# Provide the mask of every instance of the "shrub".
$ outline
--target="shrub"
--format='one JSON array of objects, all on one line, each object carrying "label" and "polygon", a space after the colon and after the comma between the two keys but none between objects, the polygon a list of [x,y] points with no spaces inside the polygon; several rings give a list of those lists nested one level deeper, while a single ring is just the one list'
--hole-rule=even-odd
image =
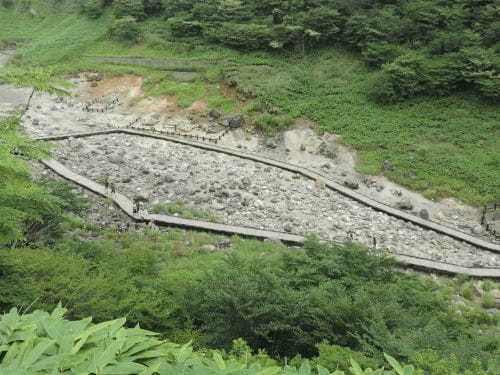
[{"label": "shrub", "polygon": [[493,308],[496,306],[495,299],[492,293],[485,293],[483,297],[482,305],[483,307],[488,309]]},{"label": "shrub", "polygon": [[385,42],[370,42],[365,44],[362,51],[363,60],[370,66],[378,68],[384,64],[392,62],[395,59],[402,54],[402,48],[396,45]]},{"label": "shrub", "polygon": [[[314,374],[308,361],[304,361],[299,368],[288,366],[283,370],[273,362],[257,356],[240,358],[234,356],[224,359],[222,353],[215,351],[208,353],[195,353],[189,343],[182,346],[158,339],[156,334],[142,329],[138,326],[134,328],[124,328],[125,319],[118,319],[93,325],[90,318],[74,321],[62,319],[66,311],[59,306],[51,314],[39,311],[29,314],[21,315],[15,309],[0,317],[0,342],[2,342],[2,360],[0,364],[0,372],[7,374],[53,374],[57,373],[100,374],[240,374],[255,375],[285,373],[289,375],[310,375]],[[415,375],[413,366],[403,366],[392,357],[386,356],[387,360],[398,374]],[[351,360],[351,374],[372,374],[371,370],[364,372],[356,361]],[[330,374],[325,368],[320,366],[316,368],[319,374]],[[388,375],[396,375],[395,371],[383,371]],[[342,371],[331,375],[345,375]],[[381,368],[375,373],[383,373]]]},{"label": "shrub", "polygon": [[256,24],[245,24],[225,23],[218,27],[213,27],[207,30],[205,35],[212,41],[221,43],[228,46],[244,50],[251,50],[268,49],[273,38],[272,28],[266,25]]},{"label": "shrub", "polygon": [[326,368],[331,371],[339,370],[348,371],[351,365],[351,359],[353,359],[363,367],[377,368],[380,364],[375,360],[367,357],[361,353],[352,350],[348,348],[336,345],[332,345],[325,342],[316,346],[319,352],[319,356],[314,359],[313,363]]},{"label": "shrub", "polygon": [[149,16],[159,16],[164,11],[165,7],[163,0],[143,0],[143,5],[145,14]]},{"label": "shrub", "polygon": [[103,11],[103,4],[102,0],[83,0],[81,7],[82,8],[82,12],[88,16],[89,18],[93,18],[94,19],[98,18],[102,15]]},{"label": "shrub", "polygon": [[292,124],[293,120],[290,116],[284,115],[277,116],[265,113],[261,115],[254,120],[254,125],[257,130],[267,135],[272,135],[277,133],[285,129]]},{"label": "shrub", "polygon": [[116,20],[109,28],[108,33],[110,38],[118,41],[133,42],[137,42],[142,39],[142,32],[139,26],[136,21],[133,17],[126,17],[121,19]]},{"label": "shrub", "polygon": [[2,3],[3,7],[8,8],[12,7],[14,3],[14,0],[2,0]]},{"label": "shrub", "polygon": [[175,37],[188,37],[201,35],[202,31],[202,23],[195,21],[187,21],[181,18],[171,18],[168,23],[172,34]]},{"label": "shrub", "polygon": [[140,20],[144,19],[146,15],[144,7],[142,0],[114,0],[113,4],[114,8],[115,15],[117,18],[132,17],[136,19],[136,20]]},{"label": "shrub", "polygon": [[473,298],[474,294],[474,290],[473,289],[469,284],[462,289],[462,296],[466,299],[470,300]]},{"label": "shrub", "polygon": [[494,286],[493,282],[490,280],[484,280],[486,281],[482,282],[482,289],[486,292],[491,292],[489,291],[493,290]]}]

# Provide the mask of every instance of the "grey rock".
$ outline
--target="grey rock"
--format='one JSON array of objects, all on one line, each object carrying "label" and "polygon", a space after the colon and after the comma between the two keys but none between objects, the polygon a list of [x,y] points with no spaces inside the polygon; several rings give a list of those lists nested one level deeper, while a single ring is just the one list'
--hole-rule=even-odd
[{"label": "grey rock", "polygon": [[322,142],[318,148],[318,153],[328,158],[333,159],[337,158],[338,154],[337,146],[329,144],[325,142]]},{"label": "grey rock", "polygon": [[242,115],[237,113],[238,114],[232,114],[227,116],[224,121],[225,126],[232,128],[240,128],[244,123],[244,119]]},{"label": "grey rock", "polygon": [[203,245],[201,249],[204,251],[209,252],[214,252],[218,249],[213,245]]},{"label": "grey rock", "polygon": [[302,144],[301,143],[300,150],[301,151],[303,151],[301,152],[306,151],[306,146]]},{"label": "grey rock", "polygon": [[284,225],[284,231],[288,233],[292,232],[293,228],[292,228],[291,224],[288,223]]},{"label": "grey rock", "polygon": [[240,182],[243,187],[247,187],[251,186],[251,182],[250,178],[246,177],[244,177]]},{"label": "grey rock", "polygon": [[384,160],[382,165],[382,169],[385,170],[389,171],[393,171],[397,168],[394,165],[387,160]]},{"label": "grey rock", "polygon": [[213,120],[217,120],[221,118],[221,112],[215,109],[212,109],[208,114],[209,117]]},{"label": "grey rock", "polygon": [[411,171],[405,171],[404,174],[404,176],[412,180],[415,180],[417,178],[415,174]]},{"label": "grey rock", "polygon": [[38,119],[33,119],[32,123],[34,126],[38,126],[40,123]]},{"label": "grey rock", "polygon": [[144,203],[149,201],[149,198],[142,194],[137,194],[134,196],[134,200],[138,202],[144,202]]},{"label": "grey rock", "polygon": [[109,162],[110,162],[114,164],[122,164],[124,163],[123,158],[117,155],[112,155],[108,157]]},{"label": "grey rock", "polygon": [[429,213],[427,209],[421,209],[419,213],[419,216],[423,219],[428,220],[430,217]]},{"label": "grey rock", "polygon": [[400,201],[399,200],[396,204],[396,206],[398,209],[407,210],[412,210],[413,208],[413,203],[408,199],[404,199]]},{"label": "grey rock", "polygon": [[268,140],[265,144],[266,147],[270,149],[275,149],[277,148],[277,144],[273,141],[272,140]]},{"label": "grey rock", "polygon": [[401,197],[403,195],[401,191],[399,190],[394,190],[393,189],[392,194],[397,197]]},{"label": "grey rock", "polygon": [[344,183],[345,186],[349,188],[354,190],[359,189],[359,183],[353,180],[345,180]]},{"label": "grey rock", "polygon": [[219,249],[228,249],[232,247],[232,243],[231,240],[227,239],[224,239],[222,240],[216,244],[216,247]]}]

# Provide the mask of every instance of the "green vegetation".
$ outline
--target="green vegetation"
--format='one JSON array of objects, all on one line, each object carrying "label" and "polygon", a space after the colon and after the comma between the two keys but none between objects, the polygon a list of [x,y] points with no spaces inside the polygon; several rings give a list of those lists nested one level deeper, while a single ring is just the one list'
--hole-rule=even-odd
[{"label": "green vegetation", "polygon": [[[145,332],[140,330],[121,330],[123,319],[91,328],[88,321],[75,322],[90,315],[99,323],[126,316],[128,327],[139,325],[179,343],[190,342],[210,359],[215,348],[225,360],[243,363],[248,374],[254,366],[299,365],[300,375],[311,364],[325,367],[319,373],[341,371],[362,374],[351,358],[365,367],[387,367],[390,360],[385,353],[405,363],[425,369],[430,375],[494,375],[499,371],[498,352],[500,346],[499,315],[486,312],[476,304],[454,304],[455,294],[422,277],[397,271],[392,260],[352,244],[341,246],[321,244],[311,238],[302,248],[292,250],[278,244],[232,238],[229,250],[226,240],[218,236],[174,230],[166,232],[136,232],[118,233],[87,224],[70,210],[78,211],[81,201],[66,188],[50,188],[46,183],[30,180],[27,173],[18,175],[25,181],[10,196],[20,214],[17,224],[23,240],[7,231],[0,233],[0,311],[6,312],[17,306],[27,313],[37,309],[51,311],[60,303],[67,307],[67,315],[75,331],[71,335],[61,333],[64,326],[61,309],[52,315],[38,313],[21,318],[14,312],[1,319],[0,330],[0,369],[9,374],[10,366],[27,366],[26,375],[48,370],[52,367],[35,368],[43,356],[61,355],[41,363],[52,366],[74,349],[72,359],[63,366],[96,366],[94,351],[102,353],[100,366],[118,366],[113,351],[122,353],[119,359],[132,365],[125,355],[128,332],[137,339]],[[24,186],[31,186],[31,192],[44,188],[46,202],[57,202],[59,207],[46,216],[44,204],[28,205],[23,203]],[[22,147],[28,141],[17,133],[16,120],[6,120],[9,130],[1,134],[2,144],[11,143],[10,150]],[[34,332],[30,319],[42,320],[55,318],[61,322],[43,324],[32,340],[13,340],[18,329]],[[4,165],[29,170],[24,155],[6,152],[2,161]],[[39,217],[38,226],[44,235],[31,236],[31,216]],[[1,168],[0,181],[10,178],[11,168]],[[62,355],[61,337],[72,339]],[[141,356],[133,361],[145,366],[152,364]],[[92,369],[85,367],[77,373],[91,373]],[[84,334],[85,329],[95,332],[96,336]],[[33,350],[32,358],[21,354]],[[2,215],[0,221],[2,225],[9,219]],[[212,251],[206,245],[220,249],[226,251]],[[139,373],[136,367],[127,373]]]},{"label": "green vegetation", "polygon": [[[244,342],[235,342],[234,349],[230,354],[213,350],[207,353],[195,352],[189,344],[180,346],[157,338],[155,333],[138,328],[124,328],[125,318],[96,324],[91,324],[91,318],[74,321],[63,320],[66,310],[59,306],[51,314],[40,311],[21,316],[15,309],[0,317],[0,369],[1,373],[38,375],[59,373],[84,375],[99,374],[111,374],[120,375],[133,374],[150,375],[185,374],[194,375],[198,374],[271,375],[275,374],[302,375],[318,374],[325,375],[345,375],[343,371],[330,372],[319,364],[312,369],[308,361],[303,361],[299,368],[292,366],[278,367],[264,356],[253,356],[247,352],[240,352],[244,347]],[[362,370],[358,363],[352,359],[349,373],[353,375],[375,374],[396,375],[407,375],[420,374],[411,366],[403,366],[390,356],[386,356],[392,371],[379,370],[374,373],[370,369]],[[246,357],[240,358],[241,353]]]},{"label": "green vegetation", "polygon": [[176,202],[165,204],[156,204],[152,206],[152,212],[156,214],[165,214],[169,215],[176,214],[182,217],[189,219],[202,219],[213,222],[217,222],[218,218],[214,215],[204,212],[194,207],[188,207],[184,202],[180,201],[174,201]]},{"label": "green vegetation", "polygon": [[[87,223],[75,214],[87,203],[73,193],[68,185],[31,179],[29,163],[50,151],[18,133],[18,119],[0,120],[0,312],[12,311],[0,318],[0,374],[193,374],[229,374],[262,375],[284,374],[495,375],[500,373],[500,314],[484,310],[495,308],[494,284],[483,283],[484,296],[475,292],[473,280],[434,280],[396,270],[392,259],[352,244],[341,246],[319,243],[312,237],[302,248],[290,249],[279,244],[231,238],[231,247],[221,236],[181,231],[116,233]],[[0,47],[17,40],[18,54],[0,74],[0,80],[56,92],[65,74],[95,70],[114,75],[135,74],[145,77],[144,91],[148,95],[175,95],[181,108],[205,99],[210,107],[234,112],[236,103],[224,95],[222,84],[233,81],[252,127],[269,135],[289,126],[293,117],[315,120],[319,130],[342,134],[345,143],[360,150],[360,171],[385,174],[432,197],[455,196],[473,205],[500,199],[500,119],[495,102],[498,98],[498,8],[492,1],[409,0],[405,2],[286,1],[98,0],[1,1],[0,10]],[[128,63],[103,63],[89,56],[145,57],[167,59],[170,66],[139,66]],[[212,220],[217,218],[178,202],[153,207],[155,212]],[[177,70],[201,72],[203,77],[183,83],[168,72]],[[384,159],[397,166],[393,172],[380,170]],[[184,346],[173,344],[156,337],[165,337]]]}]

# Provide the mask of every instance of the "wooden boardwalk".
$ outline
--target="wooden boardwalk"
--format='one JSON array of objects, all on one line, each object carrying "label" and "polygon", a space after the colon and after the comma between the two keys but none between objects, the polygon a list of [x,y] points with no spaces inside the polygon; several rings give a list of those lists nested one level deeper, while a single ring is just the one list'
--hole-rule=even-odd
[{"label": "wooden boardwalk", "polygon": [[[41,163],[62,177],[79,185],[101,196],[111,200],[130,217],[134,220],[140,222],[152,222],[159,225],[181,227],[190,229],[214,232],[229,235],[235,235],[263,239],[274,239],[290,244],[301,244],[305,239],[305,237],[287,233],[270,231],[247,227],[222,224],[203,221],[186,219],[173,216],[149,214],[135,214],[133,211],[133,203],[125,196],[119,193],[112,193],[103,186],[83,176],[77,174],[73,172],[60,163],[54,160],[41,160]],[[395,254],[393,256],[400,263],[415,268],[433,272],[449,274],[464,274],[474,277],[491,278],[500,279],[500,268],[476,268],[466,267],[400,254]]]},{"label": "wooden boardwalk", "polygon": [[288,163],[260,156],[255,154],[243,152],[214,145],[177,138],[163,135],[153,134],[127,129],[112,129],[109,130],[53,136],[49,137],[37,138],[39,140],[59,140],[71,137],[76,138],[115,133],[120,133],[162,140],[185,145],[202,149],[226,154],[272,166],[295,173],[314,180],[320,180],[324,181],[326,187],[376,210],[426,229],[431,230],[489,251],[500,253],[500,245],[489,242],[480,238],[441,224],[428,220],[423,219],[419,217],[374,200],[368,197],[354,191],[312,170]]}]

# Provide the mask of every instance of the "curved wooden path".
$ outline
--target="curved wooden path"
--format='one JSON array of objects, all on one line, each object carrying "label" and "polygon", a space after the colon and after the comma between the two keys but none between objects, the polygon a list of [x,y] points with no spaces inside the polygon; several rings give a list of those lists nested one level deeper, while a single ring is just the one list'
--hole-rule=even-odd
[{"label": "curved wooden path", "polygon": [[98,131],[34,138],[37,140],[45,141],[66,139],[71,137],[75,138],[116,133],[126,134],[162,140],[190,146],[202,149],[226,154],[272,166],[298,174],[313,180],[320,180],[324,182],[326,187],[331,189],[378,211],[411,223],[426,229],[431,230],[470,244],[482,249],[500,253],[500,245],[489,242],[482,239],[460,231],[419,217],[376,201],[368,197],[354,191],[312,170],[295,165],[250,153],[243,152],[214,145],[177,138],[164,135],[153,134],[127,129],[111,129],[109,130]]},{"label": "curved wooden path", "polygon": [[[292,244],[301,244],[306,239],[303,236],[280,232],[271,231],[248,227],[231,225],[195,220],[186,219],[167,215],[159,215],[146,213],[142,214],[137,214],[133,213],[133,203],[125,196],[119,193],[110,193],[104,186],[73,172],[60,163],[54,160],[41,160],[40,162],[60,176],[112,201],[130,217],[137,222],[152,222],[158,225],[162,225],[179,227],[245,237],[280,240],[285,243]],[[401,254],[390,254],[400,263],[418,269],[440,273],[451,274],[464,274],[472,277],[491,278],[500,279],[500,268],[481,268],[467,267]]]},{"label": "curved wooden path", "polygon": [[[300,174],[306,177],[314,179],[322,179],[328,187],[377,210],[449,236],[472,244],[483,249],[500,252],[500,247],[496,245],[444,226],[421,219],[371,200],[370,205],[365,202],[368,198],[352,191],[337,183],[328,180],[317,173],[301,167],[251,154],[225,148],[161,135],[151,134],[125,129],[112,129],[108,130],[42,137],[36,138],[36,140],[44,141],[59,140],[117,133],[127,134],[169,141],[252,160]],[[248,227],[231,225],[186,219],[174,216],[150,214],[146,213],[141,215],[133,213],[133,202],[120,193],[110,193],[104,186],[71,171],[60,163],[54,160],[43,160],[40,162],[62,177],[75,183],[99,195],[110,199],[132,219],[139,222],[152,222],[159,225],[173,226],[239,236],[263,239],[275,239],[290,244],[299,244],[306,240],[303,236]],[[415,268],[429,271],[450,274],[465,274],[473,277],[492,278],[500,279],[500,268],[466,267],[417,257],[403,254],[392,254],[399,263]],[[437,225],[439,230],[433,228]]]}]

